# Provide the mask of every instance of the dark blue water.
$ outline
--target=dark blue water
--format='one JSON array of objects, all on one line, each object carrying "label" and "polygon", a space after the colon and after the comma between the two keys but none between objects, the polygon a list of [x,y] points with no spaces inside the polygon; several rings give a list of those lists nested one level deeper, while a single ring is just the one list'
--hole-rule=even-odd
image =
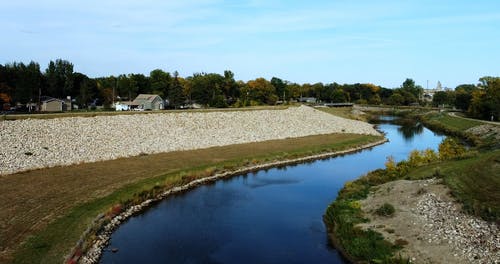
[{"label": "dark blue water", "polygon": [[[383,123],[378,128],[385,132],[390,142],[374,148],[353,154],[279,169],[272,169],[219,181],[215,184],[199,187],[184,194],[169,198],[123,224],[113,235],[108,250],[104,252],[101,263],[344,263],[338,253],[328,242],[326,230],[321,218],[327,207],[335,198],[338,192],[345,182],[355,179],[371,170],[384,167],[387,156],[392,156],[398,161],[406,158],[410,151],[416,149],[422,150],[428,148],[436,149],[444,137],[436,134],[425,128],[416,128],[417,132],[407,133],[398,126]],[[117,253],[110,252],[109,248],[119,248]]]}]

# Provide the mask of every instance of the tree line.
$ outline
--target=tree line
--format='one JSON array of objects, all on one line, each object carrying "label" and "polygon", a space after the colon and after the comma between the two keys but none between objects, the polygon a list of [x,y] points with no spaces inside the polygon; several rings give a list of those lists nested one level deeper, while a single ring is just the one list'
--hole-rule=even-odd
[{"label": "tree line", "polygon": [[466,111],[473,116],[488,119],[493,115],[498,119],[499,77],[482,77],[478,85],[468,84],[460,85],[454,90],[437,92],[430,103],[425,100],[423,87],[416,85],[412,79],[406,79],[400,87],[391,89],[368,83],[343,84],[331,83],[298,84],[274,77],[269,80],[262,78],[246,81],[236,80],[233,73],[227,69],[223,74],[213,73],[199,73],[183,78],[176,72],[171,73],[158,69],[152,70],[148,75],[131,73],[105,77],[91,78],[83,73],[75,72],[73,64],[66,60],[58,59],[50,62],[43,71],[38,63],[32,61],[27,64],[16,62],[0,65],[0,104],[21,105],[28,103],[38,103],[42,96],[61,98],[71,97],[80,108],[86,108],[92,105],[102,105],[109,108],[113,101],[133,100],[138,94],[157,94],[168,100],[170,107],[177,108],[184,104],[195,102],[206,107],[236,107],[260,105],[273,105],[277,103],[284,103],[306,97],[313,97],[322,102],[335,103],[349,102],[361,104],[384,105],[421,105],[428,104],[453,106]]}]

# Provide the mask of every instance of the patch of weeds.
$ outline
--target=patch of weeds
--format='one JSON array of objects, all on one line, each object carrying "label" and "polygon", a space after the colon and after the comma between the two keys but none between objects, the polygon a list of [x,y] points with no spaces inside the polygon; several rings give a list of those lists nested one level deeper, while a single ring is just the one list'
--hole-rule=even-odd
[{"label": "patch of weeds", "polygon": [[383,230],[386,231],[386,232],[391,234],[395,233],[395,230],[391,228],[387,228]]},{"label": "patch of weeds", "polygon": [[395,213],[395,209],[394,206],[388,203],[385,203],[377,209],[375,211],[376,214],[380,216],[384,216],[387,217],[391,216]]},{"label": "patch of weeds", "polygon": [[441,178],[442,176],[441,171],[440,173],[440,169],[438,166],[434,171],[432,176],[436,178]]},{"label": "patch of weeds", "polygon": [[421,195],[427,193],[427,190],[424,188],[420,188],[416,193],[417,195]]},{"label": "patch of weeds", "polygon": [[400,238],[395,240],[395,244],[396,246],[400,246],[402,247],[409,244],[409,242],[403,239]]}]

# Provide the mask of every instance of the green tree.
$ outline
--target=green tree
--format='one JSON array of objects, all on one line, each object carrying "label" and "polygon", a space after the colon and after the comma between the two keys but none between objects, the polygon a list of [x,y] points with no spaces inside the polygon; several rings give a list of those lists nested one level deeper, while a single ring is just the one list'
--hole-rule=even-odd
[{"label": "green tree", "polygon": [[176,70],[174,73],[174,77],[168,93],[168,98],[170,107],[172,107],[176,109],[178,108],[184,103],[185,97],[183,93],[183,88],[179,80],[178,72]]},{"label": "green tree", "polygon": [[288,95],[289,99],[292,98],[296,99],[300,97],[301,95],[301,87],[299,84],[295,83],[290,83],[292,84],[288,84],[285,91],[285,94]]},{"label": "green tree", "polygon": [[209,74],[203,73],[195,73],[192,77],[188,77],[187,80],[190,84],[191,94],[191,98],[198,103],[205,105],[217,107],[223,107],[227,106],[224,96],[223,90],[224,84],[224,77],[218,74],[214,73]]},{"label": "green tree", "polygon": [[404,95],[406,99],[404,100],[407,102],[412,101],[410,102],[415,102],[421,97],[423,93],[423,89],[421,86],[415,85],[415,84],[414,80],[407,78],[403,83],[401,86],[401,90],[405,92],[407,92],[413,95],[412,97],[410,96],[405,96],[403,92],[403,97]]},{"label": "green tree", "polygon": [[379,95],[380,94],[376,94],[372,95],[368,102],[371,104],[376,105],[378,105],[382,103],[382,101]]},{"label": "green tree", "polygon": [[24,65],[23,63],[17,64],[17,75],[15,91],[14,97],[14,101],[23,103],[32,102],[38,102],[39,95],[41,92],[43,77],[41,73],[39,64],[35,62],[31,61],[28,65]]},{"label": "green tree", "polygon": [[[270,83],[274,86],[276,91],[276,95],[284,101],[287,99],[287,92],[286,94],[287,87],[287,83],[281,79],[276,77],[272,77]],[[290,96],[289,93],[288,96]]]},{"label": "green tree", "polygon": [[468,113],[472,116],[477,118],[498,120],[500,113],[500,77],[490,77],[489,76],[480,78],[481,85],[480,83],[479,87],[481,88],[472,92],[472,97],[471,102]]},{"label": "green tree", "polygon": [[[130,78],[132,83],[135,84],[136,90],[136,94],[150,94],[154,92],[151,88],[150,80],[149,77],[148,77],[143,74],[129,74],[129,78]],[[136,96],[135,94],[134,97]]]},{"label": "green tree", "polygon": [[275,104],[278,98],[274,86],[270,82],[263,78],[256,78],[258,79],[248,81],[246,86],[242,92],[246,92],[246,94],[251,102],[254,102],[251,104],[271,104],[269,105]]},{"label": "green tree", "polygon": [[57,61],[50,61],[45,73],[47,81],[47,95],[58,98],[63,98],[73,93],[73,64],[68,61],[60,59],[55,60]]},{"label": "green tree", "polygon": [[155,93],[160,94],[163,98],[167,98],[168,96],[168,91],[170,88],[171,82],[172,82],[171,78],[170,73],[164,71],[160,69],[156,69],[152,71],[151,71],[149,76],[151,85],[151,90]]},{"label": "green tree", "polygon": [[444,91],[436,91],[434,95],[432,101],[433,105],[435,106],[439,106],[443,105],[448,104],[449,100],[448,99],[448,94]]},{"label": "green tree", "polygon": [[395,92],[390,96],[388,100],[390,105],[401,105],[403,104],[405,100],[403,96],[398,92]]},{"label": "green tree", "polygon": [[234,77],[234,73],[228,70],[224,71],[224,78],[223,89],[224,96],[229,102],[231,104],[235,103],[237,98],[240,96],[240,91],[239,86],[235,80]]},{"label": "green tree", "polygon": [[[138,86],[136,81],[128,75],[128,76],[124,74],[118,76],[117,81],[117,85],[116,85],[119,96],[123,98],[125,97],[129,100],[133,100],[137,95],[138,90]],[[105,88],[112,89],[112,86],[108,86]]]},{"label": "green tree", "polygon": [[468,110],[472,98],[472,94],[464,91],[458,90],[460,91],[456,91],[455,98],[455,107],[464,111]]},{"label": "green tree", "polygon": [[90,78],[84,74],[76,72],[73,76],[74,84],[73,86],[75,91],[78,91],[71,96],[76,99],[76,103],[78,104],[80,108],[87,108],[90,101],[95,95],[94,91],[96,88],[96,81]]},{"label": "green tree", "polygon": [[463,91],[468,93],[472,93],[471,92],[478,89],[474,84],[460,84],[462,85],[458,85],[455,89],[455,91]]}]

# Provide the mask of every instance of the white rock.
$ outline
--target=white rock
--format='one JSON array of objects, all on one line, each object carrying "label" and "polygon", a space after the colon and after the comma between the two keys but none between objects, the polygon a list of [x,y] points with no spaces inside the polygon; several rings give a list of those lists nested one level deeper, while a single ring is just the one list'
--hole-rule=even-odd
[{"label": "white rock", "polygon": [[304,106],[278,110],[237,111],[158,113],[135,115],[123,115],[45,119],[31,119],[0,122],[0,141],[3,145],[0,149],[0,174],[8,174],[32,169],[106,160],[147,154],[204,148],[227,145],[307,136],[312,135],[338,133],[347,133],[379,135],[372,125],[363,122],[341,118]]}]

